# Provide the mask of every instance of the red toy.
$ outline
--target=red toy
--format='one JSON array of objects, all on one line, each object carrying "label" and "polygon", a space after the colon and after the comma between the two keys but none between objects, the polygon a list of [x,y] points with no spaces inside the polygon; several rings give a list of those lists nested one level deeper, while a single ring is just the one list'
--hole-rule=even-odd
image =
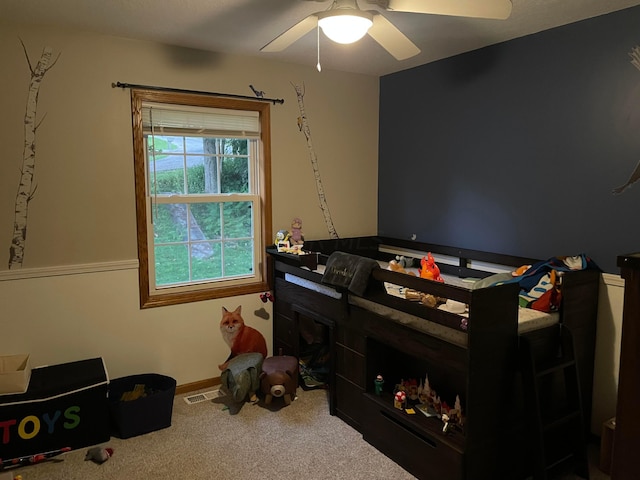
[{"label": "red toy", "polygon": [[440,270],[435,261],[430,251],[427,256],[421,259],[421,267],[419,271],[421,278],[428,279],[440,282],[444,282],[444,279],[440,275]]},{"label": "red toy", "polygon": [[398,390],[394,395],[394,407],[401,410],[405,408],[406,404],[407,396],[405,391],[401,390]]}]

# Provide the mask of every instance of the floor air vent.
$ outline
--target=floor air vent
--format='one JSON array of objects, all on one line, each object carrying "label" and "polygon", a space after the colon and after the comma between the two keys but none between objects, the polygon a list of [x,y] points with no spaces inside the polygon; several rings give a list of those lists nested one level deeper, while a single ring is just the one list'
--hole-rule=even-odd
[{"label": "floor air vent", "polygon": [[220,392],[218,388],[218,390],[195,394],[183,397],[185,402],[190,405],[206,401],[211,400],[220,396]]}]

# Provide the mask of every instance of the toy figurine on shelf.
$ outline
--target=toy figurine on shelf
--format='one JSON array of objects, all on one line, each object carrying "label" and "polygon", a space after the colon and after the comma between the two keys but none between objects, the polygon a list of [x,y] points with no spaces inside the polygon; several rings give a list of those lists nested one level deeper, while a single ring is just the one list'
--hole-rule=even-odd
[{"label": "toy figurine on shelf", "polygon": [[442,416],[441,418],[443,422],[443,426],[442,431],[444,433],[448,433],[450,420],[449,416],[446,414],[442,414]]},{"label": "toy figurine on shelf", "polygon": [[290,242],[292,246],[297,245],[301,247],[304,243],[304,237],[302,231],[302,222],[300,218],[293,218],[291,226],[291,231]]},{"label": "toy figurine on shelf", "polygon": [[284,252],[290,248],[290,233],[286,230],[278,230],[274,243],[278,252]]},{"label": "toy figurine on shelf", "polygon": [[384,382],[382,375],[377,375],[375,381],[374,380],[375,386],[375,394],[379,396],[381,395]]},{"label": "toy figurine on shelf", "polygon": [[400,390],[395,393],[394,398],[394,407],[398,409],[403,410],[404,409],[406,405],[406,401],[407,397],[405,392],[402,390]]},{"label": "toy figurine on shelf", "polygon": [[448,414],[444,412],[441,416],[441,420],[443,421],[443,425],[442,432],[446,434],[454,430],[462,431],[462,427],[461,418],[457,413],[455,409],[451,409]]},{"label": "toy figurine on shelf", "polygon": [[419,395],[418,384],[416,379],[410,379],[405,382],[405,390],[408,396],[408,400],[413,404],[419,403]]}]

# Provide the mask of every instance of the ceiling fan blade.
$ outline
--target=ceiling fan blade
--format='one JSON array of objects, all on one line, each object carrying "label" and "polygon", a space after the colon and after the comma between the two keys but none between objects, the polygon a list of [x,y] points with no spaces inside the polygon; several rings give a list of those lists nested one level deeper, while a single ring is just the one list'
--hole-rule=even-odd
[{"label": "ceiling fan blade", "polygon": [[403,60],[414,56],[420,53],[420,49],[414,44],[398,29],[381,14],[374,15],[372,27],[369,29],[368,34],[386,50],[398,60]]},{"label": "ceiling fan blade", "polygon": [[494,19],[506,19],[510,16],[512,8],[512,4],[511,0],[401,0],[367,0],[368,3],[374,4],[391,11],[457,16]]},{"label": "ceiling fan blade", "polygon": [[284,50],[296,41],[318,26],[318,18],[316,14],[312,14],[307,17],[268,43],[259,50],[263,52],[278,52]]}]

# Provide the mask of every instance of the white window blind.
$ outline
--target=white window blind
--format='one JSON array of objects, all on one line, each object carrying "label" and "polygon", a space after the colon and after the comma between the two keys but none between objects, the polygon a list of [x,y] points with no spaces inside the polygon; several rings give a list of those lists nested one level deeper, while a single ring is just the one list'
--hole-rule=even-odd
[{"label": "white window blind", "polygon": [[208,136],[258,137],[260,132],[260,120],[258,111],[250,111],[200,107],[176,106],[164,104],[143,103],[142,112],[143,129],[145,133],[168,134],[183,134],[187,133]]}]

